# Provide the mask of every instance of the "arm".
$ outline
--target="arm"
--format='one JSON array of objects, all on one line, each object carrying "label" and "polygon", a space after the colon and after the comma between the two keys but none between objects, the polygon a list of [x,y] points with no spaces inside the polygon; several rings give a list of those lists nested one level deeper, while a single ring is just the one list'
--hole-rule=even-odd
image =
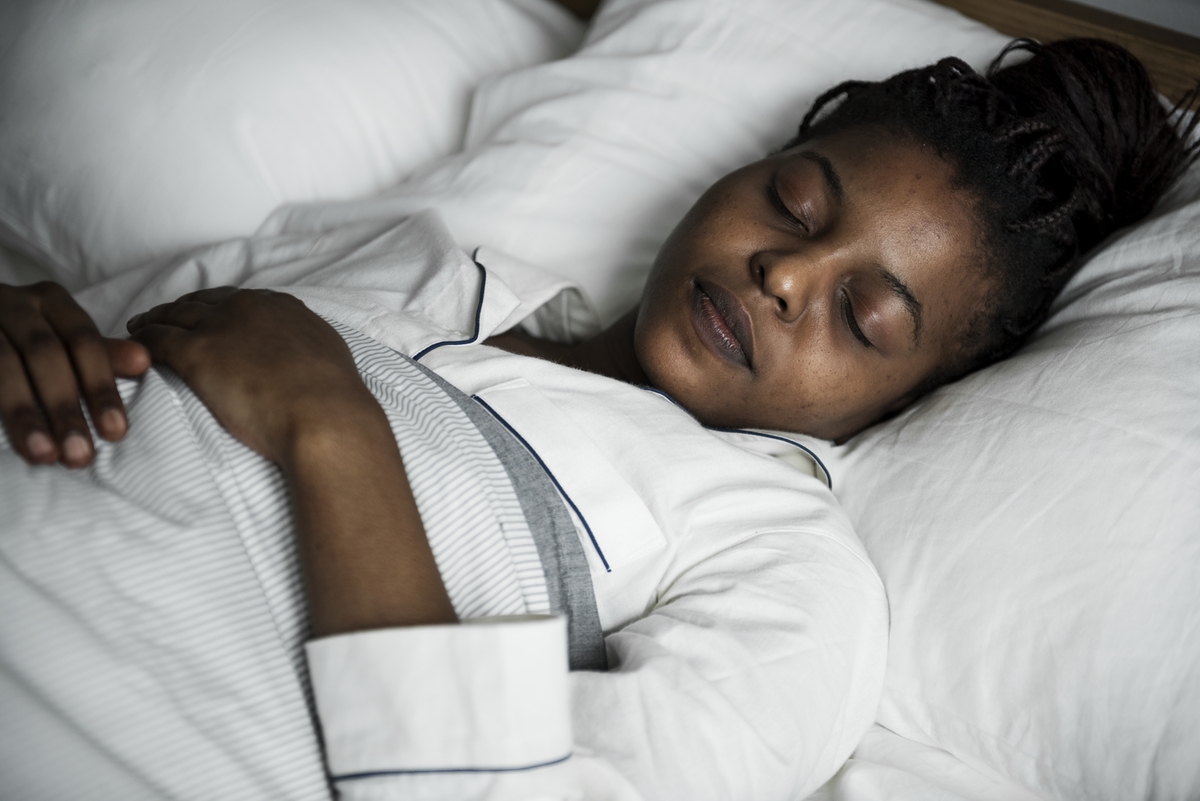
[{"label": "arm", "polygon": [[293,498],[314,636],[319,637],[360,630],[456,622],[456,617],[436,567],[389,424],[375,400],[366,392],[361,402],[329,403],[298,422],[275,455]]},{"label": "arm", "polygon": [[281,467],[294,500],[298,538],[315,637],[378,628],[457,621],[433,559],[388,421],[360,378],[349,351],[337,333],[292,296],[268,292],[217,289],[195,293],[134,318],[129,330],[154,358],[179,374],[234,436]]}]

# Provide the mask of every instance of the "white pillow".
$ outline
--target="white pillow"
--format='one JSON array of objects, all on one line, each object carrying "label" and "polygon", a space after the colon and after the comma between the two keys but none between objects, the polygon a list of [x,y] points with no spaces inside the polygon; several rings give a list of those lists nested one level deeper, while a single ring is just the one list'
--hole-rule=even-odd
[{"label": "white pillow", "polygon": [[1200,171],[1197,167],[1149,220],[1115,237],[1071,281],[1037,338],[1014,357],[942,390],[898,418],[864,433],[829,456],[836,489],[888,587],[891,611],[889,664],[879,723],[906,737],[943,748],[982,770],[1010,778],[1050,799],[1200,798],[1200,364]]},{"label": "white pillow", "polygon": [[704,189],[722,175],[777,148],[791,136],[817,94],[845,78],[879,78],[953,54],[981,66],[993,58],[1008,38],[939,5],[912,0],[611,0],[596,16],[581,50],[569,58],[488,80],[475,95],[464,153],[440,161],[376,199],[341,205],[320,204],[282,209],[264,227],[263,232],[319,229],[366,216],[396,217],[435,205],[465,248],[488,245],[578,281],[587,289],[607,321],[635,304],[653,257],[673,226]]},{"label": "white pillow", "polygon": [[272,209],[285,201],[355,197],[392,185],[419,164],[460,148],[471,91],[482,77],[564,55],[576,47],[584,27],[549,0],[315,0],[296,4],[263,0],[5,0],[0,11],[0,240],[44,263],[58,279],[74,289],[193,245],[252,233]]}]

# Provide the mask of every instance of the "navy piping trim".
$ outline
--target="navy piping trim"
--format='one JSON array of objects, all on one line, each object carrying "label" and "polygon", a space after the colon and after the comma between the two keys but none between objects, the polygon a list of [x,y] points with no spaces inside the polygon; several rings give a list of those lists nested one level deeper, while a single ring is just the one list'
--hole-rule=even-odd
[{"label": "navy piping trim", "polygon": [[480,325],[486,285],[486,269],[477,261],[473,260],[480,273],[480,286],[474,322],[474,330],[471,336],[467,339],[455,341],[443,341],[432,344],[422,350],[413,357],[414,361],[419,361],[430,352],[438,348],[445,346],[471,344],[478,339],[480,332]]},{"label": "navy piping trim", "polygon": [[568,760],[571,755],[541,763],[523,766],[511,767],[479,767],[385,770],[364,772],[330,777],[336,782],[400,775],[443,773],[495,773],[528,771],[560,764]]},{"label": "navy piping trim", "polygon": [[676,400],[666,393],[650,385],[635,385],[640,389],[660,396],[691,415],[690,411]]},{"label": "navy piping trim", "polygon": [[[832,477],[830,472],[815,452],[800,443],[783,436],[747,429],[731,428],[705,425],[703,427],[709,430],[731,433],[737,433],[777,440],[787,443],[802,450],[814,460],[824,475],[827,486],[832,490]],[[647,385],[639,385],[640,389],[659,395],[685,411],[688,410],[666,393],[654,387]]]},{"label": "navy piping trim", "polygon": [[715,426],[703,426],[707,429],[722,432],[743,434],[782,441],[800,449],[810,456],[820,468],[824,475],[827,486],[832,490],[832,477],[830,472],[815,452],[800,443],[783,436],[753,430]]},{"label": "navy piping trim", "polygon": [[594,548],[604,566],[607,573],[612,571],[586,519],[542,458],[523,436],[518,432],[484,400],[476,395],[471,397],[481,405],[511,433],[527,450],[536,460],[562,496],[581,521]]}]

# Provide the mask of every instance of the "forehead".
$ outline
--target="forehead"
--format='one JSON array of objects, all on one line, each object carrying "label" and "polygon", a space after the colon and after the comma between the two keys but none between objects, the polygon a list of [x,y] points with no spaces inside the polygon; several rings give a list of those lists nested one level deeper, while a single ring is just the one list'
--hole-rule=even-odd
[{"label": "forehead", "polygon": [[986,295],[985,273],[978,267],[981,254],[981,233],[974,196],[956,184],[954,166],[939,156],[934,148],[880,131],[858,130],[812,140],[787,153],[789,169],[809,170],[809,177],[827,183],[813,155],[826,159],[843,187],[839,213],[840,235],[853,242],[861,262],[890,272],[910,288],[924,309],[925,325],[936,338],[955,337]]},{"label": "forehead", "polygon": [[902,234],[909,244],[946,250],[974,246],[976,228],[974,200],[967,191],[956,185],[954,168],[930,146],[872,131],[850,131],[839,135],[813,140],[799,147],[791,154],[793,160],[810,161],[805,157],[815,153],[827,159],[842,183],[846,210],[855,214],[856,222],[869,223],[893,235]]}]

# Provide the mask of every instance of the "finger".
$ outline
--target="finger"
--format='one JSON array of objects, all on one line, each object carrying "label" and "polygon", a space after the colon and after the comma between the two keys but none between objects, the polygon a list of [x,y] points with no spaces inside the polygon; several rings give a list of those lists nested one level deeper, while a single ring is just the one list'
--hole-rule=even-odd
[{"label": "finger", "polygon": [[104,341],[91,318],[64,289],[56,287],[57,291],[49,292],[42,302],[42,313],[66,348],[84,399],[98,433],[107,440],[114,441],[123,437],[127,429],[127,419],[124,405],[117,390],[107,348]]},{"label": "finger", "polygon": [[144,374],[149,368],[151,364],[151,356],[143,344],[127,339],[106,338],[104,342],[114,375],[125,378],[135,378]]},{"label": "finger", "polygon": [[61,461],[69,467],[83,467],[91,461],[93,450],[92,440],[79,403],[80,393],[74,370],[63,343],[39,310],[30,304],[8,308],[0,321],[0,327],[22,361],[34,394],[46,418]]},{"label": "finger", "polygon": [[141,327],[131,334],[131,338],[145,347],[153,361],[162,363],[170,367],[185,378],[186,368],[184,357],[191,334],[188,330],[174,326],[159,324],[149,324]]},{"label": "finger", "polygon": [[7,378],[0,383],[0,417],[12,445],[25,460],[32,464],[51,464],[57,460],[58,452],[28,381],[23,364],[16,350],[4,335],[0,332],[0,374]]},{"label": "finger", "polygon": [[148,311],[131,318],[127,325],[127,329],[131,332],[148,325],[156,325],[160,324],[189,329],[196,327],[205,317],[212,313],[213,308],[211,304],[192,301],[185,301],[181,299],[170,303],[162,304],[154,307]]}]

